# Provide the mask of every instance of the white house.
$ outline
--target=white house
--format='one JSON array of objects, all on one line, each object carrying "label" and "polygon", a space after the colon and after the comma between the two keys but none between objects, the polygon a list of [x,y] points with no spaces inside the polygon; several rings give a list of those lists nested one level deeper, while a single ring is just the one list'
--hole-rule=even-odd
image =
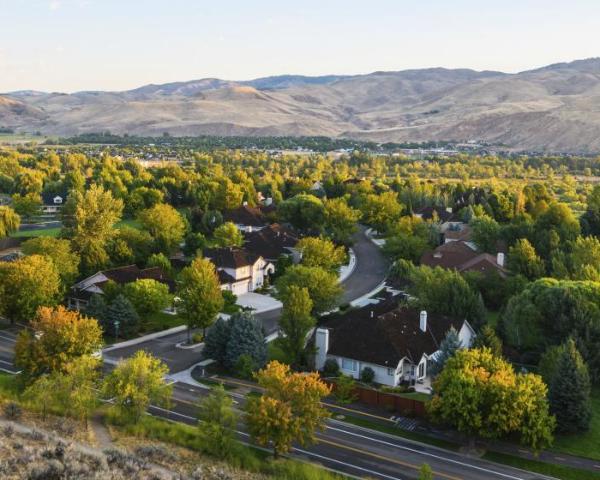
[{"label": "white house", "polygon": [[66,198],[60,195],[43,195],[43,204],[41,208],[43,214],[55,214],[59,213],[63,206],[65,202]]},{"label": "white house", "polygon": [[441,342],[451,328],[456,328],[463,347],[470,347],[476,333],[466,320],[457,321],[444,316],[428,314],[403,306],[394,305],[389,302],[377,305],[371,305],[336,316],[315,331],[315,343],[317,350],[315,361],[317,369],[322,369],[327,359],[335,359],[343,373],[358,379],[363,369],[369,366],[375,373],[374,382],[393,387],[403,383],[414,385],[418,389],[426,390],[430,383],[427,365],[438,353]]},{"label": "white house", "polygon": [[234,247],[223,248],[207,249],[204,253],[206,258],[210,259],[215,265],[218,273],[222,289],[230,291],[236,295],[239,295],[257,290],[264,285],[266,277],[274,272],[275,268],[273,264],[267,261],[261,256],[250,253],[242,248]]},{"label": "white house", "polygon": [[223,212],[223,220],[225,221],[234,223],[239,230],[243,232],[253,232],[258,231],[267,226],[268,222],[264,213],[260,207],[251,207],[245,204],[237,208]]}]

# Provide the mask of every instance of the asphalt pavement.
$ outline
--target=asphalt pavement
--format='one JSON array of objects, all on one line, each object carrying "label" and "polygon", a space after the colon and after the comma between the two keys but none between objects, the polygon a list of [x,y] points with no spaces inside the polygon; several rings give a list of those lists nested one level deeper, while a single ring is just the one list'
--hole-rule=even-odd
[{"label": "asphalt pavement", "polygon": [[0,371],[11,373],[18,373],[18,369],[14,366],[14,349],[18,332],[18,327],[9,327],[0,330]]}]

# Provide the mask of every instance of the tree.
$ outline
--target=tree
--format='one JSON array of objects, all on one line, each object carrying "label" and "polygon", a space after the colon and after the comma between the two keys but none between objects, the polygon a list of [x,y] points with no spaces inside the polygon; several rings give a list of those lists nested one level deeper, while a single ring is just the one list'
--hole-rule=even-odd
[{"label": "tree", "polygon": [[296,441],[303,446],[314,443],[316,429],[324,429],[325,421],[329,416],[329,412],[321,405],[321,399],[330,393],[329,387],[320,380],[318,373],[292,373],[289,366],[273,361],[256,374],[257,381],[264,390],[262,397],[249,399],[247,410],[247,422],[250,435],[261,445],[265,446],[272,442],[274,456],[287,452],[291,447],[292,442]]},{"label": "tree", "polygon": [[59,274],[55,265],[51,260],[39,255],[29,255],[11,263],[0,262],[0,314],[4,315],[14,322],[27,322],[33,317],[40,306],[46,305],[51,306],[57,303],[60,296],[61,286]]},{"label": "tree", "polygon": [[339,284],[337,275],[318,267],[309,267],[302,265],[295,265],[287,269],[285,274],[278,278],[275,284],[280,299],[284,302],[290,287],[294,286],[307,289],[313,304],[312,314],[318,314],[323,313],[335,307],[342,290]]},{"label": "tree", "polygon": [[33,193],[23,195],[15,194],[12,198],[12,207],[18,215],[28,220],[40,214],[42,202],[39,194]]},{"label": "tree", "polygon": [[20,225],[20,218],[18,214],[12,209],[6,206],[0,206],[0,238],[5,237],[14,232],[17,231]]},{"label": "tree", "polygon": [[336,198],[324,201],[325,213],[325,223],[323,227],[323,233],[338,244],[349,245],[352,243],[352,237],[358,228],[357,226],[361,215],[360,211],[352,208],[348,205],[345,199],[341,198]]},{"label": "tree", "polygon": [[535,249],[527,239],[518,239],[514,246],[510,247],[508,257],[507,266],[513,273],[520,274],[531,280],[538,278],[544,275],[545,271],[545,266],[543,261],[537,254]]},{"label": "tree", "polygon": [[549,394],[550,410],[556,417],[558,430],[563,433],[574,433],[588,431],[592,415],[590,378],[587,366],[576,347],[574,340],[569,338],[559,355],[555,373],[549,386]]},{"label": "tree", "polygon": [[222,385],[217,385],[212,390],[210,394],[199,403],[199,424],[200,436],[203,441],[203,446],[210,454],[220,458],[224,458],[228,457],[236,445],[235,438],[235,430],[237,425],[238,417],[233,408],[233,400],[227,393]]},{"label": "tree", "polygon": [[[571,278],[575,279],[586,280],[589,275],[596,281],[600,279],[600,239],[591,236],[589,237],[579,237],[571,245],[570,264]],[[585,274],[590,270],[594,272],[591,274]]]},{"label": "tree", "polygon": [[186,321],[188,328],[188,342],[191,342],[191,329],[196,328],[202,328],[205,334],[207,328],[215,321],[215,317],[223,307],[224,303],[219,281],[214,265],[208,260],[203,258],[196,258],[191,265],[183,269],[180,274],[177,295],[179,299],[178,308],[180,314]]},{"label": "tree", "polygon": [[327,239],[312,237],[304,237],[297,243],[296,248],[302,255],[302,264],[308,267],[319,267],[336,274],[346,259],[346,253],[343,247],[336,247],[333,242]]},{"label": "tree", "polygon": [[27,378],[34,378],[46,373],[65,371],[65,365],[78,357],[95,354],[102,348],[102,331],[96,320],[83,316],[79,312],[66,310],[64,307],[60,306],[54,309],[49,307],[40,307],[35,318],[30,323],[30,328],[21,330],[17,338],[15,349],[15,364],[21,369]]},{"label": "tree", "polygon": [[230,325],[229,336],[227,343],[224,360],[224,365],[230,370],[236,367],[241,356],[247,355],[253,362],[253,371],[264,366],[267,360],[267,348],[264,331],[260,322],[249,312],[240,312],[231,316],[229,320]]},{"label": "tree", "polygon": [[501,357],[502,355],[502,341],[497,335],[495,331],[491,326],[486,324],[481,329],[478,335],[476,336],[472,346],[475,348],[488,348],[494,356]]},{"label": "tree", "polygon": [[114,235],[109,241],[107,247],[107,251],[112,262],[117,265],[121,265],[131,263],[143,264],[151,254],[153,246],[153,240],[150,234],[143,230],[127,226],[123,226],[114,230]]},{"label": "tree", "polygon": [[433,472],[431,468],[428,464],[424,463],[421,467],[419,471],[419,476],[418,480],[434,480]]},{"label": "tree", "polygon": [[218,226],[214,231],[214,238],[217,243],[220,247],[240,247],[243,243],[244,239],[242,234],[233,222],[226,222]]},{"label": "tree", "polygon": [[392,223],[399,218],[402,212],[403,206],[398,202],[398,198],[396,192],[385,192],[379,195],[375,194],[370,194],[366,196],[361,206],[364,221],[380,232],[385,232]]},{"label": "tree", "polygon": [[139,326],[139,316],[131,301],[123,294],[119,294],[107,307],[103,325],[105,331],[115,338],[120,335],[124,337],[130,336],[138,330]]},{"label": "tree", "polygon": [[557,249],[560,245],[564,245],[576,239],[580,232],[580,225],[569,206],[563,203],[554,202],[549,205],[547,210],[539,216],[534,225],[534,232],[535,248],[543,258],[548,258],[554,249]]},{"label": "tree", "polygon": [[356,382],[352,376],[348,375],[341,374],[336,381],[336,387],[334,391],[336,399],[343,404],[348,404],[354,402],[356,399],[355,389],[356,387]]},{"label": "tree", "polygon": [[325,221],[325,208],[322,201],[313,195],[305,194],[299,194],[278,204],[278,213],[283,221],[288,222],[296,228],[302,231],[320,231]]},{"label": "tree", "polygon": [[429,405],[428,410],[433,419],[456,428],[472,440],[475,434],[487,438],[500,438],[513,433],[520,435],[521,442],[538,451],[551,443],[556,420],[549,412],[549,406],[546,398],[547,388],[539,376],[532,374],[516,374],[511,365],[486,349],[473,349],[471,350],[459,350],[448,361],[445,367],[434,382],[434,395]]},{"label": "tree", "polygon": [[113,198],[111,191],[106,191],[100,186],[94,184],[88,190],[72,192],[63,209],[63,221],[66,235],[72,238],[74,250],[80,255],[82,271],[86,273],[91,273],[105,266],[108,262],[108,255],[106,251],[107,243],[114,233],[113,225],[120,220],[123,207],[122,200]]},{"label": "tree", "polygon": [[68,240],[42,236],[28,240],[21,245],[22,251],[25,255],[41,255],[51,259],[60,275],[63,294],[73,283],[78,275],[79,261],[79,257],[76,253],[72,251],[70,242]]},{"label": "tree", "polygon": [[168,286],[165,284],[153,279],[139,279],[125,285],[123,289],[123,294],[133,305],[136,311],[140,316],[145,317],[158,312],[169,306],[171,299]]},{"label": "tree", "polygon": [[439,353],[428,366],[428,370],[431,375],[435,377],[442,371],[448,360],[454,356],[459,349],[463,348],[462,342],[460,341],[458,333],[454,327],[451,327],[440,344]]},{"label": "tree", "polygon": [[217,320],[208,331],[205,338],[205,343],[203,351],[204,356],[214,360],[219,364],[224,365],[227,352],[227,346],[231,333],[231,324],[226,320],[222,318],[218,318]]},{"label": "tree", "polygon": [[478,217],[472,220],[470,224],[472,229],[472,239],[480,251],[491,253],[495,253],[497,248],[497,243],[499,239],[500,229],[500,225],[493,218],[486,216]]},{"label": "tree", "polygon": [[168,254],[172,252],[182,243],[186,229],[186,225],[183,218],[176,209],[167,204],[158,204],[141,212],[139,216],[139,219],[144,229],[148,231],[153,238],[159,251]]},{"label": "tree", "polygon": [[600,185],[596,185],[588,196],[587,199],[588,204],[585,213],[580,217],[581,228],[584,233],[588,235],[593,235],[597,236],[600,235]]},{"label": "tree", "polygon": [[185,244],[183,250],[184,254],[189,257],[194,257],[205,248],[207,243],[205,236],[201,233],[197,233],[191,232],[186,235],[185,240]]},{"label": "tree", "polygon": [[299,365],[304,364],[305,358],[303,358],[307,336],[311,329],[315,326],[316,322],[311,313],[313,305],[308,289],[299,287],[291,284],[287,290],[279,325],[284,337],[280,337],[280,342],[284,350],[289,356],[293,365]]},{"label": "tree", "polygon": [[149,268],[157,267],[159,268],[168,275],[172,276],[173,272],[173,268],[171,263],[167,257],[162,253],[151,254],[146,263],[146,267]]},{"label": "tree", "polygon": [[163,405],[169,402],[172,392],[172,385],[167,384],[165,377],[169,371],[167,366],[161,361],[145,351],[141,350],[136,352],[134,356],[119,362],[115,368],[105,379],[103,387],[103,393],[108,398],[113,398],[115,406],[124,418],[134,422],[138,421],[151,403]]},{"label": "tree", "polygon": [[104,295],[98,294],[93,294],[90,299],[86,308],[86,315],[90,318],[96,319],[100,325],[106,325],[106,318],[108,306]]}]

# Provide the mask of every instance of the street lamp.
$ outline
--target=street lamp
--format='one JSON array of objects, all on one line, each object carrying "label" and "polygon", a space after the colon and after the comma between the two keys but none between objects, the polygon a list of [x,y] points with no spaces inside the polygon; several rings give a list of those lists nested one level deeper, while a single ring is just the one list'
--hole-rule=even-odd
[{"label": "street lamp", "polygon": [[120,321],[116,320],[114,321],[115,337],[115,343],[118,338],[118,330],[120,325]]}]

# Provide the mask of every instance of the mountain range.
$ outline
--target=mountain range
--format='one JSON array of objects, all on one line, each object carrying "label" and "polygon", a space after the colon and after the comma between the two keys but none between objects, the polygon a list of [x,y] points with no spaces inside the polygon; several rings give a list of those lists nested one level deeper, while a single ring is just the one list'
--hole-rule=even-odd
[{"label": "mountain range", "polygon": [[388,142],[444,140],[465,141],[475,140],[522,150],[583,153],[600,152],[600,57],[559,64],[513,74],[499,72],[436,68],[373,73],[362,75],[333,75],[314,77],[286,75],[243,81],[230,81],[212,78],[158,85],[153,84],[122,92],[85,91],[68,94],[31,91],[20,91],[0,94],[0,127],[9,127],[22,132],[40,131],[44,134],[61,136],[104,131],[142,135],[196,135],[200,134],[266,136],[293,135],[319,135]]}]

